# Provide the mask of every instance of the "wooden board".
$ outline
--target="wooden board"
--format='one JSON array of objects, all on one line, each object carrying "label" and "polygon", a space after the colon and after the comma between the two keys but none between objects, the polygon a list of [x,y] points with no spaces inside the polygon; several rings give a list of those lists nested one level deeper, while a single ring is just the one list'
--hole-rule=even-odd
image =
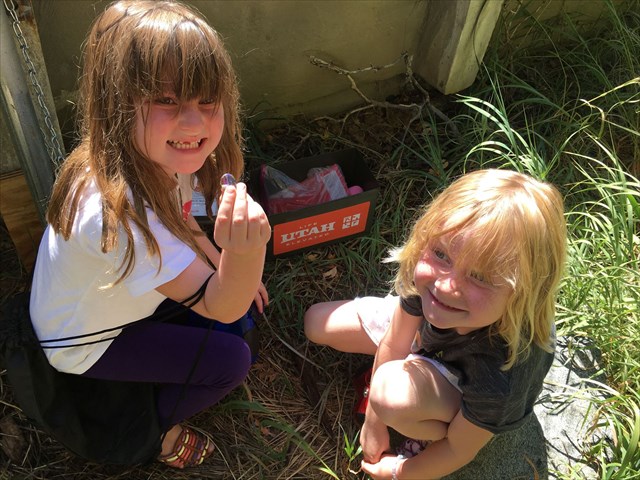
[{"label": "wooden board", "polygon": [[28,272],[32,269],[37,251],[44,229],[25,177],[22,171],[7,173],[0,176],[0,212],[21,261]]}]

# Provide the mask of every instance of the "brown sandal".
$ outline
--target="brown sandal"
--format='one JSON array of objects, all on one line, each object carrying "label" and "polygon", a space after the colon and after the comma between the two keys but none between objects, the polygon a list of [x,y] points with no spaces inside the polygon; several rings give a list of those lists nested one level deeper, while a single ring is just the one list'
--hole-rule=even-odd
[{"label": "brown sandal", "polygon": [[209,450],[213,445],[213,441],[206,433],[187,426],[182,426],[182,430],[175,443],[171,453],[158,457],[159,461],[169,466],[180,469],[187,467],[200,465],[205,459],[213,453],[213,449]]}]

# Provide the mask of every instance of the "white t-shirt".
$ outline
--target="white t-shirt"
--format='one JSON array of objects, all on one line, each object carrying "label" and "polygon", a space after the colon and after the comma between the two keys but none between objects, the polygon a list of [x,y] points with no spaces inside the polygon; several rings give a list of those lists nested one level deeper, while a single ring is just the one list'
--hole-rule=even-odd
[{"label": "white t-shirt", "polygon": [[[159,258],[149,256],[143,236],[134,224],[130,223],[134,235],[135,265],[130,275],[113,287],[107,287],[116,281],[126,245],[126,237],[122,229],[118,249],[105,253],[101,252],[102,218],[101,195],[94,182],[90,182],[82,196],[70,238],[67,242],[48,225],[39,248],[31,294],[30,313],[35,332],[41,341],[91,333],[122,325],[151,315],[165,298],[155,288],[175,278],[196,258],[192,249],[169,232],[151,210],[147,209],[149,226],[159,246],[162,259],[162,268],[158,272]],[[49,362],[60,371],[78,374],[84,373],[95,363],[112,342],[104,341],[92,345],[64,348],[45,349]],[[48,345],[75,344],[115,337],[121,330]]]}]

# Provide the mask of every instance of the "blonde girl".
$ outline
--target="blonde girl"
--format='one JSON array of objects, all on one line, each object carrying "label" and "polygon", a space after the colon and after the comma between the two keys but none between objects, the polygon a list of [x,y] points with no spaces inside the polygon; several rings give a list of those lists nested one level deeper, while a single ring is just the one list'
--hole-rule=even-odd
[{"label": "blonde girl", "polygon": [[[166,432],[158,459],[178,469],[201,463],[214,449],[210,436],[180,423],[218,401],[244,380],[252,360],[248,345],[238,336],[214,331],[204,339],[202,326],[181,322],[161,323],[156,313],[161,302],[182,302],[200,289],[203,297],[191,308],[198,316],[230,324],[244,315],[254,300],[260,311],[269,299],[261,280],[265,250],[271,231],[265,214],[240,183],[221,192],[220,176],[228,172],[239,178],[243,171],[237,85],[230,59],[217,32],[194,10],[177,2],[126,0],[110,4],[94,23],[86,40],[78,104],[81,139],[58,173],[47,213],[48,226],[40,246],[34,276],[30,308],[33,325],[40,342],[83,335],[83,344],[45,350],[50,363],[60,371],[98,379],[156,383],[159,420]],[[220,251],[207,239],[189,211],[191,185],[201,189],[208,206],[217,198],[221,199],[213,234]],[[184,398],[184,383],[194,363],[194,351],[202,351]],[[134,325],[117,331],[118,326],[143,319]]]},{"label": "blonde girl", "polygon": [[[360,437],[364,458],[361,468],[375,479],[437,479],[468,464],[495,434],[520,427],[529,417],[553,359],[555,295],[564,268],[566,233],[562,198],[554,186],[514,171],[489,169],[466,174],[449,186],[428,206],[413,227],[408,241],[391,255],[399,266],[395,281],[396,296],[314,304],[305,314],[305,332],[310,340],[341,350],[375,355],[367,409]],[[390,453],[389,426],[408,438],[395,454]]]}]

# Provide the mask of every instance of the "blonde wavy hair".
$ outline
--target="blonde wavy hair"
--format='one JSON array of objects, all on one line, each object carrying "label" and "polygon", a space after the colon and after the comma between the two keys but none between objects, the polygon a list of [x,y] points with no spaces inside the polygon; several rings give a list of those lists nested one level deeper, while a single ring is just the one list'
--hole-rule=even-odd
[{"label": "blonde wavy hair", "polygon": [[418,294],[413,282],[415,267],[427,248],[433,245],[446,234],[452,244],[464,235],[463,247],[456,257],[456,265],[470,272],[477,271],[488,277],[500,279],[512,289],[504,315],[491,326],[491,333],[503,338],[508,348],[508,358],[503,368],[510,369],[520,356],[526,356],[532,343],[548,351],[552,349],[551,341],[557,288],[563,275],[566,252],[566,226],[562,196],[553,185],[514,171],[489,169],[476,171],[463,176],[450,185],[427,206],[415,224],[406,243],[391,253],[391,260],[399,262],[399,267],[394,283],[397,293],[404,296]]},{"label": "blonde wavy hair", "polygon": [[[55,231],[69,239],[84,187],[94,178],[102,196],[103,206],[102,252],[117,248],[120,225],[125,230],[127,246],[117,283],[130,273],[135,262],[131,224],[135,224],[143,234],[149,255],[159,255],[158,245],[149,227],[145,212],[145,205],[152,209],[170,232],[190,246],[204,259],[205,255],[196,243],[196,234],[183,222],[175,179],[167,175],[159,165],[145,157],[136,146],[134,140],[136,105],[172,90],[180,101],[198,98],[212,99],[221,104],[224,110],[224,127],[221,140],[215,151],[195,174],[206,201],[208,216],[212,215],[210,205],[219,193],[219,177],[227,171],[239,179],[244,169],[237,80],[229,56],[220,37],[198,12],[180,3],[163,1],[125,0],[111,4],[95,21],[85,42],[83,56],[83,72],[80,78],[78,109],[80,142],[61,167],[54,185],[47,213],[47,220]],[[128,199],[129,190],[133,200]]]}]

